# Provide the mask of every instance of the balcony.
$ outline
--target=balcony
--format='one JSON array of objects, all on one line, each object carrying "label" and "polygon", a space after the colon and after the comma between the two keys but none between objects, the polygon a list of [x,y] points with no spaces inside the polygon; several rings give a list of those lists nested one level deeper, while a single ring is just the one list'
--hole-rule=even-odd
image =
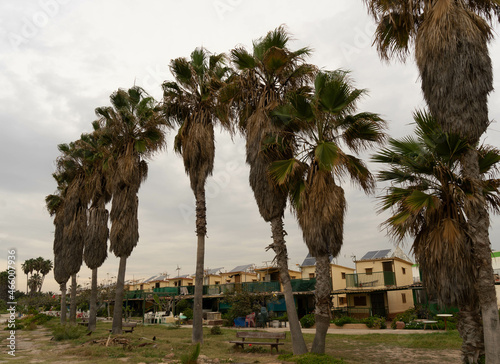
[{"label": "balcony", "polygon": [[369,288],[376,287],[391,286],[395,285],[395,273],[388,271],[383,271],[381,272],[374,272],[371,274],[362,273],[352,274],[346,274],[346,288]]}]

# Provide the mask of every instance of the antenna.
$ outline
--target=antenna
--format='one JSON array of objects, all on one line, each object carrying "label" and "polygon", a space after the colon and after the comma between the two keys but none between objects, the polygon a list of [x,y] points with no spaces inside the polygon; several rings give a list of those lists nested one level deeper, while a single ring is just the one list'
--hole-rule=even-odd
[{"label": "antenna", "polygon": [[351,257],[354,263],[355,261],[356,263],[356,257],[353,253],[351,256]]},{"label": "antenna", "polygon": [[179,273],[181,269],[178,264],[176,269],[177,271],[177,277],[179,277]]}]

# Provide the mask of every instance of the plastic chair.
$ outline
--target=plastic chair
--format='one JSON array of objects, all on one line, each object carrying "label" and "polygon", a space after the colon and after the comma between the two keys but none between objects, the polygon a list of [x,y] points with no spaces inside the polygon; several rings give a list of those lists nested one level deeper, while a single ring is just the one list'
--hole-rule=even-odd
[{"label": "plastic chair", "polygon": [[255,312],[252,312],[252,313],[246,316],[245,319],[245,326],[248,327],[254,327],[256,326],[255,317],[256,316]]}]

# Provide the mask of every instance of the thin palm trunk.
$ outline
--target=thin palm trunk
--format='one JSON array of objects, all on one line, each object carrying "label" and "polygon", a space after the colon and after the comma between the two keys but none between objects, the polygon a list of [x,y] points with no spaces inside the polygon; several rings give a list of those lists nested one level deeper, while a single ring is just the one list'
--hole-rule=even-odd
[{"label": "thin palm trunk", "polygon": [[77,311],[76,304],[76,297],[77,289],[76,291],[77,280],[76,273],[71,276],[71,286],[70,307],[70,313],[69,322],[72,324],[76,324],[76,309]]},{"label": "thin palm trunk", "polygon": [[97,268],[93,268],[95,269],[92,269],[91,292],[90,301],[90,305],[89,310],[90,308],[89,316],[88,331],[95,331],[96,327],[97,302]]},{"label": "thin palm trunk", "polygon": [[464,306],[460,307],[457,325],[457,329],[462,339],[462,363],[477,363],[480,356],[484,354],[483,330],[481,324],[481,317],[479,307]]},{"label": "thin palm trunk", "polygon": [[113,334],[122,334],[122,322],[123,308],[124,286],[125,276],[127,257],[123,256],[120,258],[119,269],[117,279],[115,297],[113,314],[112,331]]},{"label": "thin palm trunk", "polygon": [[277,217],[271,220],[271,224],[273,243],[271,247],[274,251],[276,255],[277,265],[279,269],[279,273],[284,295],[289,323],[292,342],[293,355],[300,355],[308,352],[302,333],[295,304],[288,267],[288,255],[284,237],[285,233],[283,226],[283,221],[281,217]]},{"label": "thin palm trunk", "polygon": [[[491,248],[488,230],[489,228],[489,215],[484,201],[469,211],[469,222],[468,220],[469,234],[473,243],[473,250],[474,258],[478,270],[476,283],[483,324],[485,352],[487,364],[500,364],[500,326],[494,278],[491,255]],[[462,160],[464,176],[477,183],[478,177],[480,174],[477,150],[470,149],[466,154]]]},{"label": "thin palm trunk", "polygon": [[196,215],[197,237],[197,258],[196,265],[195,286],[193,319],[192,343],[203,343],[203,296],[203,284],[204,264],[205,246],[206,224],[206,210],[205,191],[204,186],[197,188],[196,195]]},{"label": "thin palm trunk", "polygon": [[319,354],[325,354],[325,347],[326,335],[330,324],[331,300],[330,294],[331,292],[331,280],[329,262],[329,255],[320,255],[316,257],[316,275],[315,298],[315,321],[316,331],[311,350],[311,352]]},{"label": "thin palm trunk", "polygon": [[62,325],[65,325],[66,323],[67,306],[66,299],[66,291],[67,291],[66,287],[66,283],[64,283],[60,285],[61,295],[61,306],[60,321]]}]

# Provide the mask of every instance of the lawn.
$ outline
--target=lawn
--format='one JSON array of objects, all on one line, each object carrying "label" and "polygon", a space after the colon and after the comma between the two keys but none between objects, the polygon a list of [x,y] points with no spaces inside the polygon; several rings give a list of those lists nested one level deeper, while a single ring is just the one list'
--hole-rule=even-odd
[{"label": "lawn", "polygon": [[[83,326],[71,329],[83,335],[76,339],[58,341],[54,340],[61,335],[59,330],[54,337],[54,330],[59,326],[55,319],[41,326],[37,326],[34,330],[16,330],[16,358],[19,363],[115,363],[119,362],[132,363],[156,363],[181,362],[182,357],[194,352],[194,347],[191,343],[191,328],[171,328],[161,325],[138,326],[133,333],[116,336],[109,336],[110,322],[100,322],[97,331],[88,336]],[[353,335],[331,334],[327,336],[327,354],[338,359],[343,359],[345,363],[459,363],[461,340],[456,331],[426,334],[381,334]],[[269,347],[251,346],[241,351],[228,342],[235,339],[235,329],[223,328],[220,335],[212,335],[209,327],[204,329],[204,343],[201,349],[200,361],[207,363],[275,363],[291,360],[284,355],[280,356],[270,353]],[[285,344],[280,349],[281,354],[291,354],[291,344],[288,332]],[[0,341],[7,343],[8,331],[0,331]],[[314,334],[304,334],[306,342],[310,348]],[[6,359],[12,359],[4,349],[0,362]]]}]

